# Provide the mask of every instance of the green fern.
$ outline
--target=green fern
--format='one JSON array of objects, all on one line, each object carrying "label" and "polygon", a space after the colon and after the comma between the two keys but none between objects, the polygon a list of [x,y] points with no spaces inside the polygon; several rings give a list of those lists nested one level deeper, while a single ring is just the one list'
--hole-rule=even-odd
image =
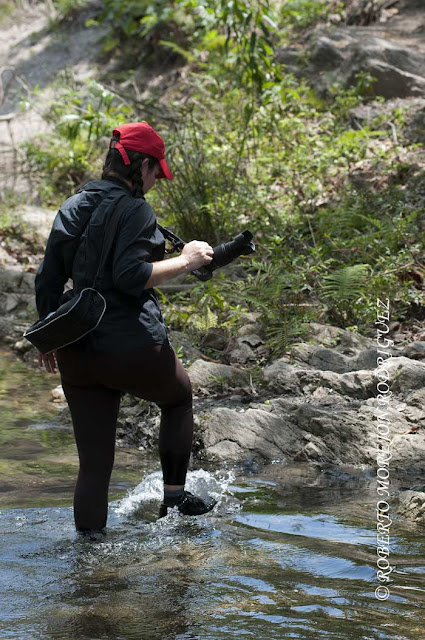
[{"label": "green fern", "polygon": [[357,299],[363,294],[363,288],[366,283],[366,279],[369,275],[370,265],[366,264],[358,264],[342,268],[324,277],[324,282],[322,288],[324,292],[324,297],[341,302],[349,302]]},{"label": "green fern", "polygon": [[250,267],[256,271],[255,275],[249,274],[245,281],[222,282],[221,286],[226,289],[226,293],[229,299],[233,301],[243,300],[243,303],[251,309],[261,313],[259,320],[262,323],[266,340],[266,345],[270,350],[272,355],[279,355],[285,352],[293,342],[305,336],[306,324],[310,321],[317,319],[315,309],[300,305],[305,301],[305,293],[302,289],[305,284],[304,274],[300,275],[283,270],[281,265],[253,259]]}]

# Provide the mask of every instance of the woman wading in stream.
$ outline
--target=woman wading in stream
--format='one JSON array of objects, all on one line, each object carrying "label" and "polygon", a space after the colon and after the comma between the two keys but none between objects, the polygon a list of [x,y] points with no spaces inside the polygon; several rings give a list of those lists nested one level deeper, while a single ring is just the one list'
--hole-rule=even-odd
[{"label": "woman wading in stream", "polygon": [[39,354],[39,364],[54,374],[59,367],[63,390],[70,409],[80,464],[74,499],[74,515],[77,532],[84,535],[105,534],[108,508],[108,489],[114,461],[116,424],[121,398],[126,392],[157,404],[161,409],[159,451],[164,483],[164,496],[158,516],[166,516],[167,508],[176,506],[183,515],[198,515],[210,511],[217,502],[212,498],[203,499],[184,490],[193,437],[192,390],[190,380],[169,341],[154,287],[173,277],[193,270],[212,261],[213,249],[207,242],[193,241],[186,244],[180,256],[165,260],[165,239],[158,229],[154,212],[144,197],[159,178],[174,179],[166,162],[163,140],[147,122],[124,124],[114,129],[101,180],[91,181],[62,205],[53,223],[43,260],[35,277],[36,306],[41,320],[60,305],[65,283],[72,277],[74,290],[79,291],[92,285],[101,253],[105,223],[119,201],[122,208],[114,241],[103,273],[101,292],[107,303],[105,314],[97,327],[78,341],[49,354]]}]

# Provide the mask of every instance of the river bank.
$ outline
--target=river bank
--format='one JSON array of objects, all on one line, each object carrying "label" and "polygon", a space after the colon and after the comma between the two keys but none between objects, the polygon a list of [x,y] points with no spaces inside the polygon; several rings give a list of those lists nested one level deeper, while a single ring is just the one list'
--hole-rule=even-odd
[{"label": "river bank", "polygon": [[[229,364],[213,362],[179,333],[169,332],[174,349],[184,347],[182,353],[194,392],[195,429],[190,468],[237,469],[242,473],[260,473],[272,463],[284,466],[302,463],[317,469],[330,469],[336,475],[354,472],[369,477],[377,472],[377,417],[379,413],[376,339],[336,327],[312,323],[308,342],[293,345],[285,356],[264,366],[233,362]],[[385,364],[388,373],[392,400],[388,403],[390,450],[391,496],[400,506],[400,514],[420,525],[425,524],[422,509],[425,497],[411,491],[422,487],[425,468],[425,443],[423,402],[425,367],[421,360],[425,351],[425,332],[418,330],[413,341],[395,324],[392,334],[395,343]],[[129,479],[135,480],[131,470],[145,459],[156,465],[160,412],[156,405],[127,394],[122,401],[117,424],[117,473],[129,471]],[[38,392],[33,385],[31,406],[38,405],[39,419],[49,407],[49,418],[56,426],[56,433],[66,432],[67,443],[60,455],[50,461],[65,468],[69,461],[68,480],[77,473],[75,450],[68,459],[67,451],[72,442],[72,421],[61,389],[59,373],[53,375],[39,372],[36,351],[31,345],[23,354],[18,340],[18,353],[9,351],[4,379],[14,359],[22,376],[25,370],[45,376],[43,389]],[[241,329],[239,338],[231,340],[227,358],[237,359],[242,344],[251,350],[253,343],[263,347],[260,327],[252,320]],[[18,387],[13,391],[3,388],[3,398],[23,391]],[[28,450],[23,454],[28,458],[40,452]],[[19,458],[15,440],[13,456]],[[21,445],[25,451],[25,437]]]}]

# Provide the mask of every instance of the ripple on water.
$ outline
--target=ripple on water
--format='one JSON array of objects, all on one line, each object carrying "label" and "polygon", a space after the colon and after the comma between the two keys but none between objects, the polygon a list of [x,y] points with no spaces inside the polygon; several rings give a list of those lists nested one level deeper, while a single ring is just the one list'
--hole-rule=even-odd
[{"label": "ripple on water", "polygon": [[234,519],[243,524],[256,528],[283,533],[290,535],[304,536],[318,539],[355,544],[371,544],[375,542],[376,538],[376,534],[365,528],[353,527],[339,522],[337,518],[333,516],[321,514],[308,516],[299,514],[282,515],[260,514],[256,513],[254,514],[248,514],[236,515]]}]

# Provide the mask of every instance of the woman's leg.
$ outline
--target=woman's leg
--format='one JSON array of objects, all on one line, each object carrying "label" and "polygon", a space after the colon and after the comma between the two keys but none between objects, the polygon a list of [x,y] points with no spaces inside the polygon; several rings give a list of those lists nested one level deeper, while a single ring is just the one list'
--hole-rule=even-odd
[{"label": "woman's leg", "polygon": [[160,345],[151,345],[122,352],[91,352],[75,347],[58,350],[58,365],[61,373],[62,385],[70,407],[80,459],[80,472],[75,495],[75,515],[77,528],[102,528],[106,522],[107,504],[107,491],[114,458],[115,430],[121,394],[125,392],[156,403],[161,409],[161,419],[159,437],[159,450],[164,482],[164,497],[168,491],[170,500],[175,498],[168,490],[184,487],[192,447],[193,427],[192,390],[190,380],[181,363],[170,344]]},{"label": "woman's leg", "polygon": [[159,434],[159,452],[165,486],[184,487],[192,447],[193,427],[192,389],[190,379],[172,347],[167,345],[153,345],[115,354],[96,354],[93,362],[99,381],[111,388],[118,389],[149,401],[155,402],[161,409],[161,418]]},{"label": "woman's leg", "polygon": [[81,387],[62,382],[62,386],[71,412],[80,465],[74,496],[74,517],[76,529],[81,531],[102,529],[106,526],[108,509],[108,493],[110,478],[114,462],[116,424],[121,397],[119,391],[105,388]]},{"label": "woman's leg", "polygon": [[108,488],[114,461],[116,423],[121,397],[120,391],[100,386],[91,370],[92,357],[83,346],[76,344],[57,350],[57,359],[63,389],[71,414],[80,464],[79,472],[74,494],[74,517],[77,530],[100,529],[106,526],[108,505]]},{"label": "woman's leg", "polygon": [[161,409],[161,418],[159,434],[159,452],[163,475],[164,489],[171,490],[184,487],[190,458],[193,438],[193,419],[192,388],[188,375],[173,350],[175,378],[173,383],[175,388],[180,390],[178,395],[156,402]]}]

